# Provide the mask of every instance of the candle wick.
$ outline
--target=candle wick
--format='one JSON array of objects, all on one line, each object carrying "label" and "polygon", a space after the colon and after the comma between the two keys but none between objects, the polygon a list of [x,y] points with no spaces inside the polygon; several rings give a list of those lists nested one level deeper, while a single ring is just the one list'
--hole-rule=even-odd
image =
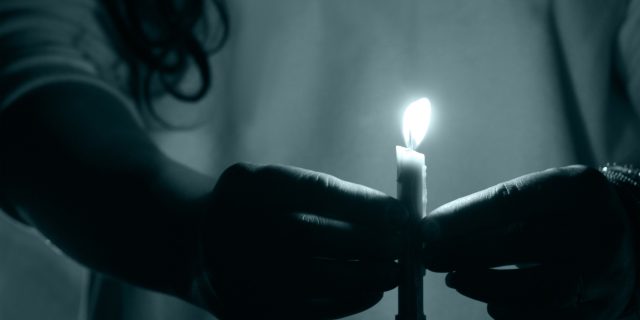
[{"label": "candle wick", "polygon": [[412,131],[413,130],[409,130],[408,135],[409,135],[408,140],[408,148],[412,150],[415,150],[415,142],[413,138]]}]

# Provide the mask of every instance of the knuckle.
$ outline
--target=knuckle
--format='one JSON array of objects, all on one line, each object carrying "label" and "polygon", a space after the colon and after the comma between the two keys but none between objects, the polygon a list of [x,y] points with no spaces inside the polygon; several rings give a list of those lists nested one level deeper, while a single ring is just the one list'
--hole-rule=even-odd
[{"label": "knuckle", "polygon": [[310,171],[300,178],[310,181],[314,184],[319,186],[325,189],[330,189],[333,185],[333,184],[328,177],[329,176],[316,172]]},{"label": "knuckle", "polygon": [[508,198],[514,195],[519,191],[519,187],[515,182],[511,181],[503,183],[502,183],[494,187],[493,188],[489,194],[490,198]]},{"label": "knuckle", "polygon": [[216,185],[217,187],[224,186],[226,188],[243,185],[247,184],[252,175],[256,171],[256,166],[248,163],[235,163],[224,170],[220,176]]},{"label": "knuckle", "polygon": [[574,177],[577,184],[587,186],[592,186],[598,188],[604,187],[608,186],[608,182],[606,178],[600,171],[595,168],[582,165],[573,165],[575,166],[566,167],[566,169],[570,171],[570,174]]},{"label": "knuckle", "polygon": [[268,165],[261,166],[258,171],[262,173],[271,174],[275,174],[283,171],[284,169],[284,167],[279,165],[272,164],[268,164]]},{"label": "knuckle", "polygon": [[255,171],[255,165],[243,162],[239,162],[232,165],[225,169],[221,176],[222,177],[226,177],[230,176],[232,177],[243,176],[249,174],[254,171]]},{"label": "knuckle", "polygon": [[304,223],[305,224],[316,226],[323,226],[328,224],[326,219],[317,215],[313,214],[303,213],[299,213],[296,215],[300,222]]}]

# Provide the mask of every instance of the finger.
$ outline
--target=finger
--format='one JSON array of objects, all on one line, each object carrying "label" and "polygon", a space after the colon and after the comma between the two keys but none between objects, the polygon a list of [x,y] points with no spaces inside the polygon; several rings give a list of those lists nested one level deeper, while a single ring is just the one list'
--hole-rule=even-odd
[{"label": "finger", "polygon": [[580,317],[581,313],[573,306],[562,308],[555,308],[542,305],[533,307],[529,306],[525,307],[517,305],[506,305],[488,304],[487,311],[492,318],[496,320],[537,320],[541,319],[554,320],[581,319],[586,319],[590,318],[588,313]]},{"label": "finger", "polygon": [[576,272],[568,268],[539,266],[523,269],[499,270],[490,270],[456,271],[448,274],[446,279],[447,285],[455,289],[462,294],[470,298],[491,304],[528,306],[532,308],[536,306],[544,306],[558,308],[563,308],[575,304],[579,296],[580,284],[580,279]]},{"label": "finger", "polygon": [[[422,233],[425,243],[425,263],[428,268],[438,271],[449,271],[464,267],[477,268],[519,263],[535,263],[547,260],[562,259],[565,254],[579,245],[577,232],[583,229],[588,217],[578,215],[590,205],[590,198],[609,191],[603,188],[607,182],[597,170],[580,167],[567,167],[530,174],[456,200],[438,208],[423,220]],[[591,211],[599,209],[589,207]]]},{"label": "finger", "polygon": [[275,264],[268,261],[260,262],[260,270],[265,276],[252,281],[239,281],[229,290],[222,290],[221,301],[225,318],[248,319],[254,318],[273,319],[321,319],[341,317],[365,310],[379,301],[385,291],[394,288],[397,283],[398,266],[393,262],[337,261],[322,259],[310,259],[306,261],[292,260]]},{"label": "finger", "polygon": [[395,199],[381,192],[364,186],[341,180],[330,175],[294,167],[282,166],[265,166],[256,171],[257,178],[263,186],[265,200],[273,205],[286,211],[295,212],[295,211],[310,212],[331,218],[360,224],[384,230],[397,229],[406,221],[407,215],[401,204]]},{"label": "finger", "polygon": [[359,295],[363,293],[380,293],[397,287],[399,266],[393,261],[345,261],[321,259],[311,259],[302,263],[292,263],[284,267],[278,272],[274,272],[272,276],[281,277],[280,281],[275,281],[276,285],[281,284],[280,290],[287,290],[289,296],[299,296],[312,298],[323,297],[337,297]]},{"label": "finger", "polygon": [[273,305],[269,306],[266,311],[255,314],[245,314],[238,318],[243,320],[252,318],[273,319],[290,319],[294,320],[303,319],[308,319],[312,320],[319,319],[335,319],[344,317],[365,311],[379,302],[383,298],[383,293],[368,293],[351,296],[324,298],[304,299],[291,301],[286,307],[271,309],[269,307],[273,308]]},{"label": "finger", "polygon": [[299,255],[341,259],[365,259],[370,258],[397,259],[401,251],[402,245],[402,239],[400,233],[382,233],[370,227],[333,219],[318,215],[298,212],[290,215],[279,225],[277,232],[281,240],[274,249],[281,250],[287,247],[292,247],[293,253]]},{"label": "finger", "polygon": [[383,295],[382,293],[368,293],[357,295],[326,299],[316,299],[308,300],[305,304],[308,311],[306,317],[298,317],[294,319],[336,319],[359,313],[368,309],[375,305],[382,299]]},{"label": "finger", "polygon": [[290,320],[307,319],[311,320],[320,319],[335,319],[344,317],[361,312],[368,309],[378,303],[383,298],[383,293],[362,293],[357,295],[325,298],[293,298],[265,303],[251,301],[247,301],[243,304],[236,305],[220,315],[225,319],[234,319],[238,320],[253,319],[283,319]]}]

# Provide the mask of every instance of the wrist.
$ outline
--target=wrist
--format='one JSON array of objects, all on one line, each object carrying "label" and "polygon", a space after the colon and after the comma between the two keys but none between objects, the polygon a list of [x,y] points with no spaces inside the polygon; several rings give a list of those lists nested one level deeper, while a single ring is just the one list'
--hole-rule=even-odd
[{"label": "wrist", "polygon": [[604,175],[616,191],[623,205],[629,214],[636,230],[635,231],[639,230],[640,224],[640,169],[627,165],[608,164],[599,168],[600,172]]},{"label": "wrist", "polygon": [[197,217],[193,230],[193,234],[195,237],[195,243],[192,248],[193,250],[193,257],[191,260],[189,276],[190,276],[186,293],[188,297],[189,302],[210,312],[220,312],[220,301],[214,288],[212,276],[215,277],[207,266],[207,252],[212,249],[207,245],[206,232],[213,232],[208,227],[207,220],[207,215],[212,214],[210,209],[209,201],[206,201],[207,210],[202,211]]},{"label": "wrist", "polygon": [[637,319],[640,315],[640,292],[637,290],[640,289],[640,265],[638,258],[640,247],[640,239],[639,235],[640,227],[640,170],[628,165],[608,164],[599,168],[600,171],[614,187],[622,203],[629,215],[630,220],[632,223],[631,227],[633,231],[635,246],[636,280],[636,290],[624,313],[620,319]]},{"label": "wrist", "polygon": [[160,203],[159,207],[164,208],[166,212],[165,216],[169,217],[165,237],[170,241],[172,248],[168,251],[164,263],[169,266],[167,277],[171,282],[167,283],[169,293],[189,302],[200,306],[192,291],[193,284],[200,275],[201,265],[200,259],[201,247],[202,217],[209,212],[209,200],[213,182],[211,178],[164,156],[156,168],[156,176],[149,185],[150,192]]}]

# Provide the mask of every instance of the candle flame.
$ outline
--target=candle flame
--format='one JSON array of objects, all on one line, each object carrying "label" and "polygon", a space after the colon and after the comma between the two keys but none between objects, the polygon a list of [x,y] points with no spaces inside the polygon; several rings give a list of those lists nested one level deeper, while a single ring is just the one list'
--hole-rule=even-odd
[{"label": "candle flame", "polygon": [[431,113],[431,102],[426,98],[422,98],[415,101],[408,106],[404,113],[403,120],[403,133],[406,146],[411,149],[415,149],[421,143],[427,132],[429,125]]}]

